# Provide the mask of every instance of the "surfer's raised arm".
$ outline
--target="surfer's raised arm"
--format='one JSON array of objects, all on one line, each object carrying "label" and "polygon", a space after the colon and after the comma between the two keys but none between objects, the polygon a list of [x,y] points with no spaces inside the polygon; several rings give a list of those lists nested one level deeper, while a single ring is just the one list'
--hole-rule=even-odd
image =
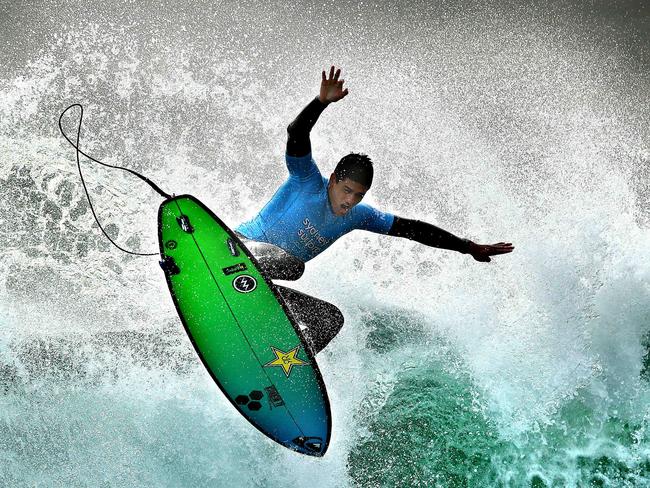
[{"label": "surfer's raised arm", "polygon": [[309,134],[319,117],[324,110],[330,103],[338,101],[345,97],[348,93],[348,89],[343,89],[344,79],[339,79],[341,70],[331,66],[328,77],[323,70],[319,96],[313,99],[287,127],[288,136],[286,154],[293,157],[303,157],[311,152],[311,147]]}]

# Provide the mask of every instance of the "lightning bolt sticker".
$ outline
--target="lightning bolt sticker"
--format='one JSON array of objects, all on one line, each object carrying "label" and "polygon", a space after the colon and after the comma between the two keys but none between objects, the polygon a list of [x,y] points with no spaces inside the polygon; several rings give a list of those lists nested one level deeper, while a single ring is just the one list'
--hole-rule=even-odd
[{"label": "lightning bolt sticker", "polygon": [[241,293],[249,293],[256,289],[257,285],[257,282],[255,278],[249,275],[239,275],[234,279],[232,283],[235,290]]}]

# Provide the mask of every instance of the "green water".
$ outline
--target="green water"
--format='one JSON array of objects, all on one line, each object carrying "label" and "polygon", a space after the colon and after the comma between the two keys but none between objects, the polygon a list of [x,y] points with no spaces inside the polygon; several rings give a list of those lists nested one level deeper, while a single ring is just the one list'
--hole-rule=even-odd
[{"label": "green water", "polygon": [[369,434],[349,454],[348,465],[351,476],[358,486],[430,486],[455,487],[512,486],[549,487],[572,486],[646,486],[650,481],[650,460],[641,454],[648,446],[647,423],[631,424],[616,417],[594,422],[595,411],[581,399],[574,399],[558,413],[554,424],[515,442],[501,439],[495,426],[475,405],[476,398],[470,384],[436,369],[425,369],[403,375],[387,402],[369,426]]},{"label": "green water", "polygon": [[[545,487],[637,487],[650,485],[650,437],[647,404],[640,403],[638,398],[627,400],[630,408],[641,409],[641,415],[630,415],[637,420],[620,418],[617,413],[626,406],[613,397],[604,397],[597,384],[583,389],[566,399],[545,423],[523,433],[514,434],[498,424],[498,413],[487,410],[484,394],[472,381],[472,377],[459,366],[458,358],[441,339],[430,343],[426,349],[416,345],[424,338],[415,318],[389,313],[369,321],[372,329],[367,342],[378,354],[411,359],[396,377],[392,391],[381,407],[372,413],[364,434],[348,455],[347,466],[355,486],[366,487],[482,487],[503,486],[540,488]],[[359,419],[368,418],[361,405]],[[365,399],[367,405],[373,403],[370,396]]]}]

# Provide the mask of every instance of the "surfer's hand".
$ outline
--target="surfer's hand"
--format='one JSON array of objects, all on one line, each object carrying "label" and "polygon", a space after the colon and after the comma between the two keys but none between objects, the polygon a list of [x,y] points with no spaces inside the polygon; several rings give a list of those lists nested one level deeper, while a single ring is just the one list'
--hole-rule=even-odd
[{"label": "surfer's hand", "polygon": [[510,243],[499,242],[499,243],[491,245],[483,245],[470,242],[468,253],[476,260],[482,262],[491,262],[490,256],[491,256],[509,253],[514,250],[514,246]]},{"label": "surfer's hand", "polygon": [[335,71],[335,67],[331,66],[328,78],[324,70],[322,72],[322,78],[319,96],[319,101],[322,103],[328,103],[335,102],[343,98],[348,94],[348,90],[343,88],[344,79],[339,80],[340,72],[341,72],[340,68]]}]

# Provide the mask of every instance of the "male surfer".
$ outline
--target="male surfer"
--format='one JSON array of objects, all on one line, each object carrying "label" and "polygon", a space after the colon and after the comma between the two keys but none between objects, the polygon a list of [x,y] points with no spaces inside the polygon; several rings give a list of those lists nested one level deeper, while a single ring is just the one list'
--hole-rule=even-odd
[{"label": "male surfer", "polygon": [[[344,80],[340,78],[340,69],[331,66],[328,77],[323,70],[319,95],[307,105],[287,128],[288,136],[285,160],[290,175],[270,200],[253,219],[241,224],[236,231],[271,279],[296,280],[302,275],[305,263],[323,251],[341,236],[355,229],[407,238],[429,246],[447,249],[470,255],[477,261],[489,262],[491,256],[513,252],[512,243],[501,242],[491,245],[482,245],[456,236],[431,224],[392,215],[360,202],[371,187],[373,176],[372,162],[367,155],[351,153],[342,158],[328,179],[322,176],[312,157],[309,134],[320,115],[329,104],[337,102],[347,96],[348,90],[343,88]],[[315,354],[323,349],[339,331],[343,324],[343,315],[334,305],[285,287],[276,286],[288,306],[306,328],[305,333]]]}]

